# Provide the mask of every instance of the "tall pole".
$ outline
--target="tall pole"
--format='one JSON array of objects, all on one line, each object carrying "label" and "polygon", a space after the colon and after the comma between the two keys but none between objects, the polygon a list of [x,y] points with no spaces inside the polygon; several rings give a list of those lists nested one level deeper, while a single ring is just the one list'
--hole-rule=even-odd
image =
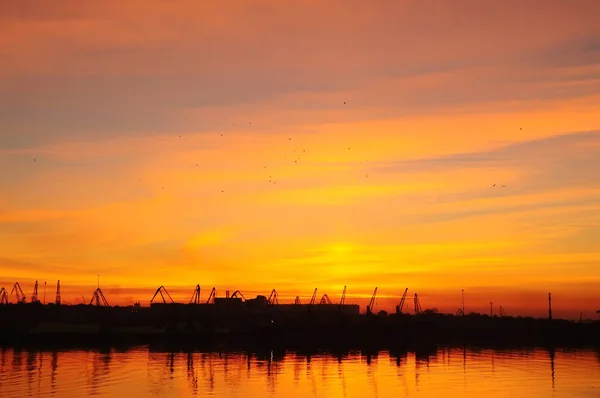
[{"label": "tall pole", "polygon": [[45,280],[44,285],[44,306],[46,303],[46,286],[47,282]]},{"label": "tall pole", "polygon": [[548,293],[548,319],[551,320],[552,320],[552,304],[551,293]]},{"label": "tall pole", "polygon": [[464,289],[461,290],[462,296],[462,314],[464,317],[465,313],[465,306],[464,293]]},{"label": "tall pole", "polygon": [[491,300],[490,303],[490,317],[493,317],[493,304]]}]

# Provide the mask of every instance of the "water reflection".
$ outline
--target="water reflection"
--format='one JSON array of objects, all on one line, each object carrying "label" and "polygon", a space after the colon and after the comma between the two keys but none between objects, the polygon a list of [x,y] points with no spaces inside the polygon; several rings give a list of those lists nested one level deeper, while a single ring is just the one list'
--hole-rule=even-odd
[{"label": "water reflection", "polygon": [[217,396],[242,396],[246,398],[269,396],[361,397],[461,395],[486,396],[506,396],[517,390],[523,397],[531,394],[545,396],[599,395],[600,391],[600,350],[570,351],[557,349],[503,350],[476,350],[465,347],[432,349],[424,348],[416,351],[308,353],[285,353],[277,351],[242,352],[159,352],[142,347],[134,350],[117,351],[113,349],[82,351],[41,351],[0,348],[0,392],[3,397],[40,396],[70,397],[94,395],[101,396],[198,396],[210,394]]}]

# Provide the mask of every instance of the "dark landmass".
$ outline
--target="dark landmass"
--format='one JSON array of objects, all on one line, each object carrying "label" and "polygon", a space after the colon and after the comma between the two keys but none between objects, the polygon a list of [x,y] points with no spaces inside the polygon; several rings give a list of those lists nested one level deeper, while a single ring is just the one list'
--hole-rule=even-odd
[{"label": "dark landmass", "polygon": [[530,346],[553,347],[600,347],[600,322],[583,323],[564,320],[537,319],[525,317],[502,317],[477,314],[458,316],[426,311],[418,315],[381,313],[362,315],[356,305],[319,304],[315,305],[269,305],[265,303],[229,299],[215,304],[156,304],[149,307],[103,307],[84,305],[69,306],[65,305],[13,304],[0,306],[0,346],[68,346],[91,347],[100,345],[123,346],[142,344],[173,350],[185,350],[193,347],[211,349],[225,347],[242,350],[252,349],[307,350],[345,350],[350,349],[387,350],[400,350],[441,345],[468,345],[494,347]]}]

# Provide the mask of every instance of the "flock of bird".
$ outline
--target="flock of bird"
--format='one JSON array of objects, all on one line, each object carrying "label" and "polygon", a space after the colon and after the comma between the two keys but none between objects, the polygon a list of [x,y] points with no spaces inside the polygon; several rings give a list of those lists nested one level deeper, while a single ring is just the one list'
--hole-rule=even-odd
[{"label": "flock of bird", "polygon": [[[271,175],[269,175],[268,182],[272,184],[276,184],[276,182]],[[503,188],[507,185],[501,185],[494,183],[491,187],[496,187]],[[297,164],[301,160],[300,157],[295,157],[293,162]],[[183,138],[182,135],[178,135],[179,140]],[[224,133],[220,133],[220,137],[224,137]],[[292,141],[292,137],[288,137],[288,141]],[[306,149],[302,149],[302,153],[306,153]],[[37,158],[34,158],[33,161],[37,163]],[[195,165],[197,168],[199,165],[197,162]],[[365,178],[368,178],[368,174],[365,174]],[[161,188],[163,191],[165,188],[163,185]],[[296,153],[297,148],[292,151]],[[248,125],[253,125],[250,121]],[[262,168],[267,169],[267,165]],[[142,181],[139,177],[137,181]],[[221,193],[225,192],[222,188]],[[346,105],[346,101],[344,101],[343,104]],[[234,123],[231,125],[236,126],[236,124]],[[351,148],[349,147],[346,149],[350,150]],[[283,158],[287,160],[287,156]],[[522,127],[519,128],[522,130]],[[368,160],[365,161],[368,162]]]}]

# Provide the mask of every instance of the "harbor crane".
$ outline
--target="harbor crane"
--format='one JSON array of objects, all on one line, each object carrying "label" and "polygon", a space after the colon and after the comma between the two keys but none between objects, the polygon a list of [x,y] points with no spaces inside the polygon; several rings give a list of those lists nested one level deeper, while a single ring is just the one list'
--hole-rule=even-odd
[{"label": "harbor crane", "polygon": [[190,300],[190,304],[200,304],[200,286],[198,283],[194,291],[193,295]]},{"label": "harbor crane", "polygon": [[343,292],[340,300],[339,307],[340,311],[341,311],[343,307],[345,302],[346,292],[346,286],[344,286]]},{"label": "harbor crane", "polygon": [[26,301],[26,297],[18,282],[15,282],[14,286],[13,284],[13,289],[11,290],[11,294],[16,294],[17,298],[17,303],[22,304],[24,304]]},{"label": "harbor crane", "polygon": [[317,291],[317,288],[315,288],[311,299],[309,303],[310,306],[314,305],[315,303]]},{"label": "harbor crane", "polygon": [[[93,295],[89,305],[93,305],[95,302],[95,305],[99,307],[100,306],[109,307],[109,304],[104,295],[101,289],[98,287],[93,293]],[[59,297],[58,293],[56,297]]]},{"label": "harbor crane", "polygon": [[422,310],[419,298],[417,293],[415,293],[414,296],[414,313],[417,314],[421,314],[422,312]]},{"label": "harbor crane", "polygon": [[242,293],[238,290],[236,290],[231,296],[231,298],[241,298],[245,303],[246,299]]},{"label": "harbor crane", "polygon": [[214,304],[214,299],[215,299],[217,294],[216,287],[213,287],[207,300],[206,304]]},{"label": "harbor crane", "polygon": [[397,314],[401,314],[403,310],[403,308],[405,304],[406,296],[407,296],[408,288],[405,288],[405,290],[398,306],[396,306],[396,312]]},{"label": "harbor crane", "polygon": [[165,294],[167,296],[171,303],[175,303],[174,302],[170,295],[164,286],[161,285],[156,291],[154,295],[150,301],[152,303],[158,294],[160,294],[160,296],[163,302],[163,304],[167,304],[167,302],[165,298]]},{"label": "harbor crane", "polygon": [[31,303],[35,303],[34,304],[39,302],[38,297],[38,281],[36,281],[34,287],[33,292],[31,298]]},{"label": "harbor crane", "polygon": [[378,288],[376,286],[375,288],[369,304],[367,307],[367,314],[372,314],[373,308],[374,308],[377,291]]},{"label": "harbor crane", "polygon": [[56,295],[55,300],[55,305],[61,305],[61,293],[60,284],[60,280],[58,280],[57,283]]},{"label": "harbor crane", "polygon": [[267,301],[269,305],[278,305],[278,297],[277,293],[275,289],[273,289]]},{"label": "harbor crane", "polygon": [[299,296],[296,296],[295,301],[294,299],[294,304],[296,305],[300,305],[301,303]]},{"label": "harbor crane", "polygon": [[0,305],[7,305],[9,304],[8,293],[4,287],[3,286],[0,290]]},{"label": "harbor crane", "polygon": [[324,294],[321,299],[320,302],[320,304],[332,304],[332,303],[327,294]]},{"label": "harbor crane", "polygon": [[501,317],[505,317],[507,316],[505,311],[502,306],[499,306],[499,316]]}]

